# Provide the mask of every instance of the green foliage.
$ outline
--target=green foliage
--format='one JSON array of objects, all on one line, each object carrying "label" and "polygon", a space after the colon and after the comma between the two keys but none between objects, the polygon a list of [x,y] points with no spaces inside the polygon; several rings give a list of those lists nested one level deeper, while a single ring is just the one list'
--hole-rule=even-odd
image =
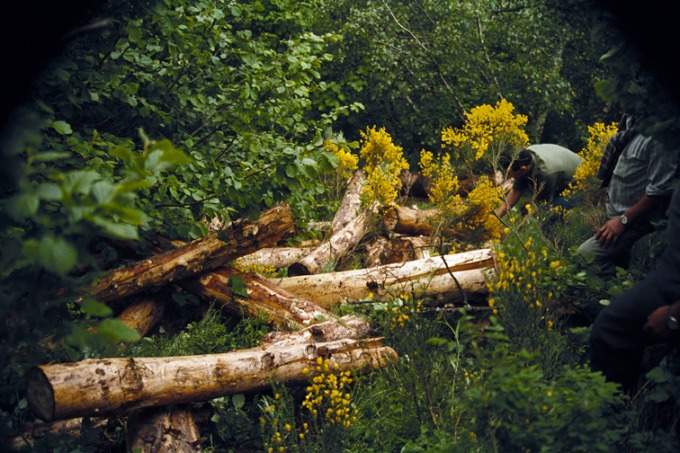
[{"label": "green foliage", "polygon": [[148,357],[182,356],[187,355],[222,353],[234,350],[251,348],[259,344],[262,336],[267,332],[268,328],[263,319],[251,318],[244,318],[231,328],[226,317],[218,310],[211,308],[201,319],[188,323],[184,329],[171,335],[159,335],[148,337],[124,350],[119,351],[117,355],[125,356]]},{"label": "green foliage", "polygon": [[578,143],[586,125],[605,110],[604,102],[595,95],[593,81],[603,77],[603,69],[598,60],[610,43],[603,37],[594,40],[590,32],[594,17],[590,13],[593,4],[581,0],[537,2],[461,2],[367,1],[360,4],[347,0],[334,0],[323,2],[317,30],[340,32],[344,39],[333,46],[334,59],[327,67],[328,75],[336,81],[343,96],[360,101],[367,110],[342,121],[345,135],[354,134],[368,124],[378,124],[395,133],[395,139],[402,145],[411,164],[416,164],[420,148],[434,149],[440,145],[437,131],[449,126],[461,126],[464,112],[477,105],[494,103],[503,98],[508,99],[530,119],[528,131],[533,142]]},{"label": "green foliage", "polygon": [[213,438],[212,443],[219,445],[237,445],[241,448],[250,448],[254,449],[261,444],[260,427],[258,420],[260,412],[259,404],[260,396],[248,397],[242,394],[222,397],[211,400],[208,404],[212,410],[208,432],[212,433]]}]

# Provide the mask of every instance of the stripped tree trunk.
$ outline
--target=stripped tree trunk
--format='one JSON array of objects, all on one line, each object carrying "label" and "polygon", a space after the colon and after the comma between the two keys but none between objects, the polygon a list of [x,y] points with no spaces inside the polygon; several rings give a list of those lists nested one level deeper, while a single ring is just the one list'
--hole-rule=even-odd
[{"label": "stripped tree trunk", "polygon": [[236,259],[234,262],[235,267],[242,269],[246,269],[254,267],[272,267],[278,269],[283,269],[302,259],[312,251],[312,247],[299,248],[297,247],[271,247],[269,248],[264,248],[248,255]]},{"label": "stripped tree trunk", "polygon": [[165,309],[165,301],[152,295],[138,300],[124,309],[117,317],[118,320],[137,331],[141,337],[145,336],[159,323],[163,316]]},{"label": "stripped tree trunk", "polygon": [[344,228],[333,235],[305,257],[297,262],[291,265],[288,270],[289,275],[307,275],[315,273],[330,262],[343,257],[353,248],[357,246],[369,228],[369,212],[365,210],[345,226]]},{"label": "stripped tree trunk", "polygon": [[384,215],[384,223],[387,230],[410,235],[431,235],[433,228],[433,222],[437,215],[438,211],[433,209],[431,210],[421,210],[400,206],[393,206],[386,211]]},{"label": "stripped tree trunk", "polygon": [[188,406],[183,405],[166,409],[156,408],[141,410],[128,418],[126,437],[127,451],[131,453],[155,453],[198,452],[202,451],[200,433]]},{"label": "stripped tree trunk", "polygon": [[475,251],[443,256],[432,257],[427,259],[386,265],[373,268],[332,273],[271,279],[278,286],[297,295],[308,299],[322,307],[329,309],[344,302],[350,303],[363,301],[369,298],[380,300],[401,295],[431,299],[435,304],[454,303],[485,298],[488,294],[486,283],[488,276],[493,273],[494,260],[490,249],[481,249]]},{"label": "stripped tree trunk", "polygon": [[256,222],[245,219],[233,222],[219,234],[196,240],[179,248],[156,255],[135,264],[114,270],[95,284],[90,292],[90,296],[104,302],[115,300],[158,288],[168,283],[180,280],[213,270],[237,258],[253,252],[263,247],[271,246],[288,237],[294,235],[296,231],[291,209],[288,205],[281,205],[264,212]]},{"label": "stripped tree trunk", "polygon": [[308,382],[307,370],[313,369],[319,357],[328,358],[333,372],[352,370],[367,372],[397,360],[397,352],[383,345],[383,339],[357,340],[348,339],[323,343],[307,343],[264,348],[260,347],[221,354],[158,358],[129,358],[91,359],[73,363],[44,365],[33,368],[27,377],[27,399],[33,411],[44,421],[92,415],[124,414],[144,408],[204,401],[227,395],[269,389],[273,383],[299,384]]},{"label": "stripped tree trunk", "polygon": [[270,281],[257,274],[251,273],[243,273],[231,268],[221,268],[190,281],[186,281],[182,284],[186,289],[205,299],[217,301],[233,313],[253,317],[264,315],[269,323],[280,329],[298,329],[323,320],[332,320],[338,318],[333,313],[299,296],[279,288]]},{"label": "stripped tree trunk", "polygon": [[345,193],[338,209],[331,223],[330,233],[332,235],[337,233],[343,229],[353,220],[359,215],[361,208],[361,202],[360,198],[364,185],[364,172],[358,169],[349,180]]},{"label": "stripped tree trunk", "polygon": [[306,343],[313,343],[327,342],[345,339],[360,339],[366,337],[370,331],[370,324],[367,320],[355,315],[348,315],[334,320],[322,322],[300,330],[290,331],[275,331],[267,333],[262,340],[261,345],[269,347],[274,345],[279,346]]}]

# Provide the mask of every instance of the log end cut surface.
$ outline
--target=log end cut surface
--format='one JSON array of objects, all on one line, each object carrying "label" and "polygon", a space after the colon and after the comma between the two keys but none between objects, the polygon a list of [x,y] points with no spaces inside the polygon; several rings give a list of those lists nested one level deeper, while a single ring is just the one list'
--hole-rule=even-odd
[{"label": "log end cut surface", "polygon": [[27,393],[26,397],[31,408],[39,418],[45,421],[50,421],[54,416],[55,411],[54,398],[54,392],[51,383],[43,371],[40,367],[35,367],[29,371],[27,378]]}]

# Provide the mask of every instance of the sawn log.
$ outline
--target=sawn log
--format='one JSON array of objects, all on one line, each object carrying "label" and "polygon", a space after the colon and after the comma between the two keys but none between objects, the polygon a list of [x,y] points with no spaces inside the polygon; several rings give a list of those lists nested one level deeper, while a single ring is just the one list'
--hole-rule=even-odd
[{"label": "sawn log", "polygon": [[371,268],[332,273],[271,279],[279,287],[297,295],[308,299],[322,307],[329,309],[344,302],[351,303],[367,300],[370,296],[377,300],[404,295],[416,298],[426,298],[432,300],[434,304],[450,303],[482,299],[488,296],[486,280],[494,271],[494,260],[490,249],[481,249],[475,251],[435,257],[403,263],[397,263]]},{"label": "sawn log", "polygon": [[324,320],[335,320],[337,316],[325,309],[300,296],[279,288],[266,278],[254,273],[242,273],[232,268],[221,268],[196,278],[183,282],[181,286],[202,298],[217,302],[233,313],[250,317],[265,316],[268,323],[280,329],[296,330]]},{"label": "sawn log", "polygon": [[328,358],[333,370],[338,372],[350,370],[365,372],[384,366],[397,359],[396,351],[383,345],[383,339],[357,340],[348,339],[324,343],[313,343],[255,348],[220,354],[157,358],[129,358],[91,359],[73,363],[42,365],[30,370],[27,379],[27,401],[38,417],[46,421],[82,416],[122,414],[149,407],[205,401],[221,396],[267,389],[277,382],[289,384],[309,382],[304,369],[313,369],[318,357]]},{"label": "sawn log", "polygon": [[258,220],[254,222],[247,219],[243,219],[231,223],[220,233],[196,240],[181,247],[153,256],[129,266],[114,270],[97,282],[92,288],[89,295],[103,302],[107,302],[158,288],[171,282],[177,281],[210,271],[224,265],[230,261],[276,243],[295,234],[296,230],[290,206],[280,205],[263,212]]}]

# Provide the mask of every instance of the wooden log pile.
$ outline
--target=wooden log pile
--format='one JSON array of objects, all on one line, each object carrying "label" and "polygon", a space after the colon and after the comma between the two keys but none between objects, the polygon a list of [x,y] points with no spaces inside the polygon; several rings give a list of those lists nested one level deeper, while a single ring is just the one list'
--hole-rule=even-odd
[{"label": "wooden log pile", "polygon": [[[163,252],[109,272],[84,293],[103,302],[114,302],[119,312],[117,318],[144,336],[149,334],[164,316],[166,303],[157,290],[171,286],[219,305],[238,316],[264,316],[273,329],[256,348],[216,354],[176,357],[91,359],[73,363],[56,363],[33,367],[27,378],[27,398],[29,405],[46,426],[21,436],[13,445],[25,445],[27,440],[68,424],[76,436],[83,417],[93,417],[100,422],[113,415],[127,417],[127,451],[200,451],[200,434],[191,415],[191,404],[227,395],[269,389],[274,382],[295,386],[309,381],[303,369],[313,367],[319,357],[327,359],[341,371],[369,372],[399,359],[396,353],[379,338],[370,338],[370,321],[353,315],[340,317],[331,310],[339,304],[382,299],[403,295],[425,299],[434,304],[458,304],[486,298],[486,278],[493,269],[493,256],[489,249],[442,256],[429,256],[428,245],[427,212],[420,216],[400,208],[389,210],[381,227],[373,210],[362,208],[359,201],[364,175],[358,171],[348,182],[346,194],[325,238],[314,247],[278,247],[281,242],[297,233],[290,207],[282,204],[262,213],[258,220],[238,219],[206,237],[187,244],[167,241]],[[359,247],[371,231],[388,231],[363,246],[367,253],[365,269],[318,273]],[[288,268],[289,278],[265,278],[255,273],[236,270],[257,267]]]}]

